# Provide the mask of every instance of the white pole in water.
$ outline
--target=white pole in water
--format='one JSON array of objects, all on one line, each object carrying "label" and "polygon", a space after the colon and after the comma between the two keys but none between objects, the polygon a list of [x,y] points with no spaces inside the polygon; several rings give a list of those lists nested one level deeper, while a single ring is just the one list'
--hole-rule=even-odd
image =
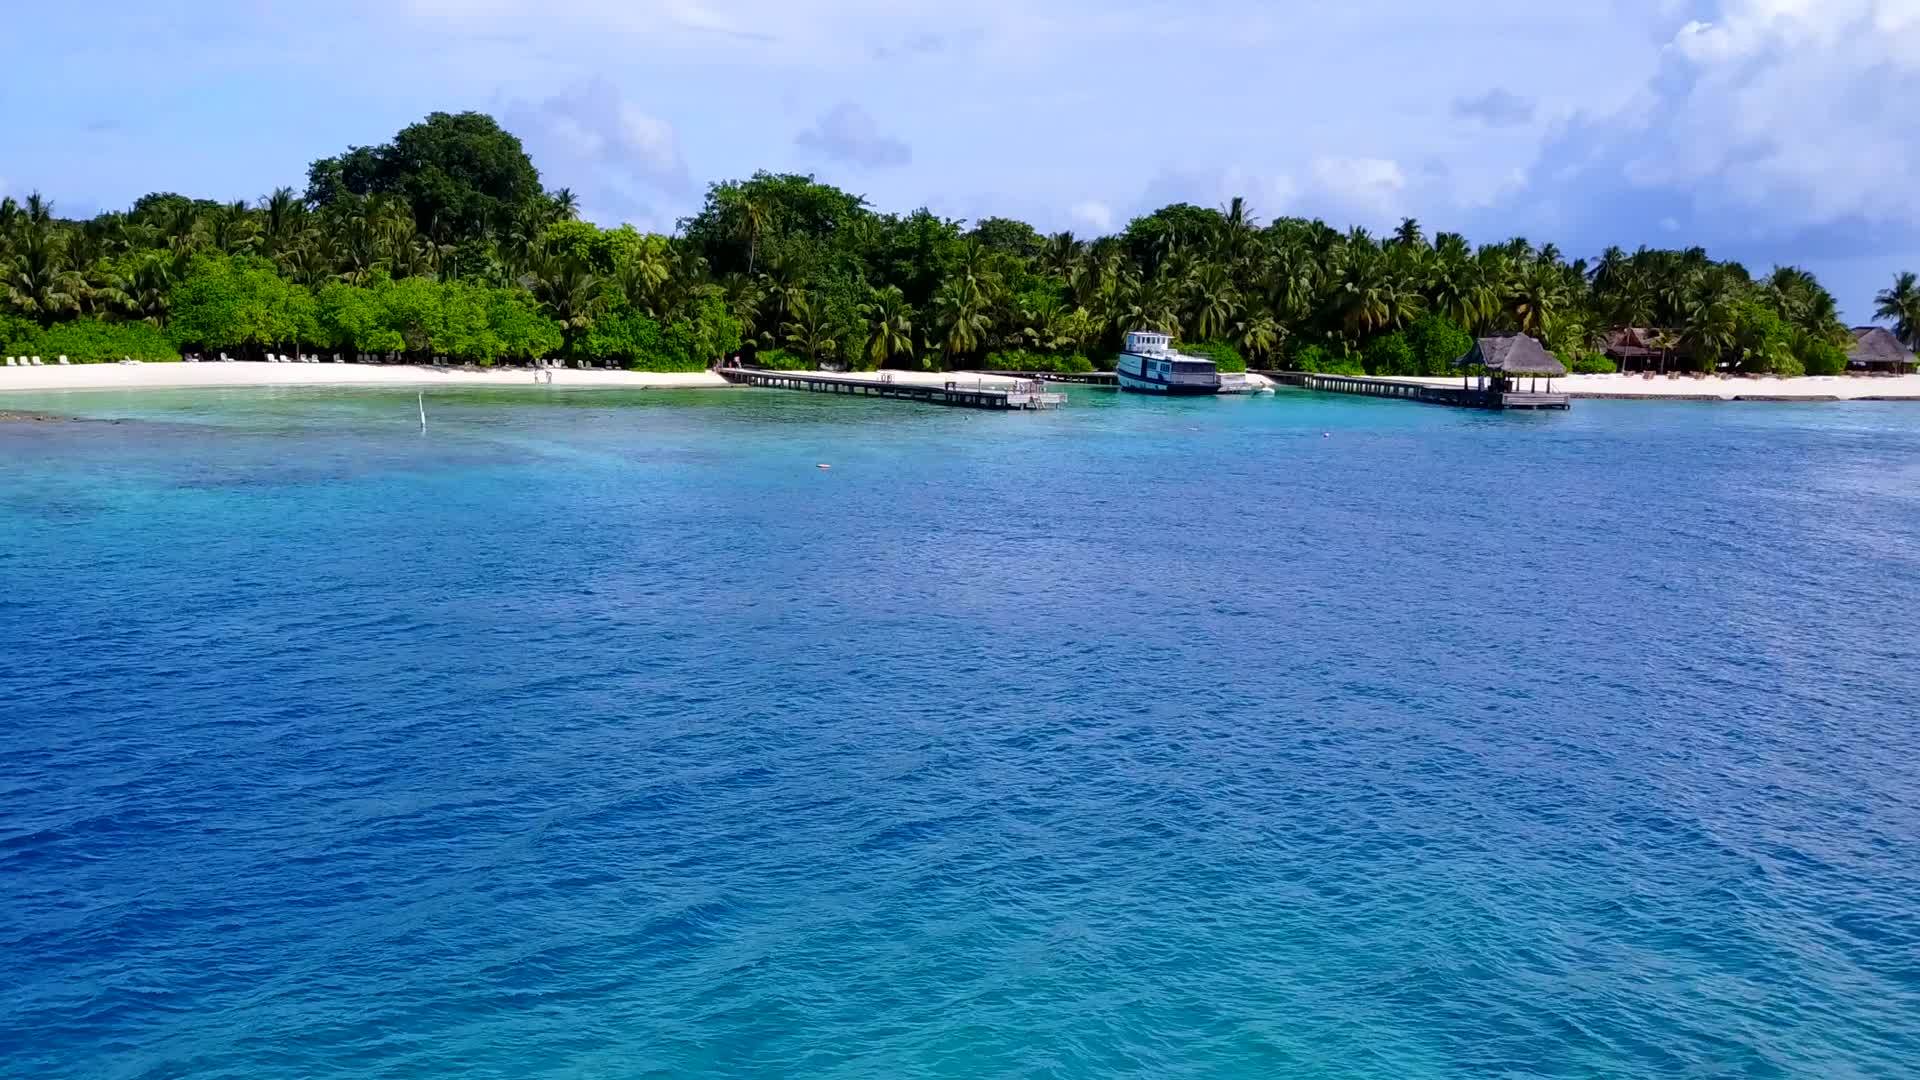
[{"label": "white pole in water", "polygon": [[418,396],[419,415],[421,430],[423,434],[426,430],[426,418],[424,410],[424,395],[422,391]]}]

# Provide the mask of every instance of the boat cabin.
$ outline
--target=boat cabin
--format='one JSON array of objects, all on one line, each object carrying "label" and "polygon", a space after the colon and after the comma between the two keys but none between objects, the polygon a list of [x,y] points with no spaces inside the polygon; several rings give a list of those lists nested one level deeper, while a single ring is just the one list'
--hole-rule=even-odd
[{"label": "boat cabin", "polygon": [[1131,331],[1126,334],[1124,351],[1136,355],[1158,357],[1170,357],[1172,353],[1169,334],[1147,331]]}]

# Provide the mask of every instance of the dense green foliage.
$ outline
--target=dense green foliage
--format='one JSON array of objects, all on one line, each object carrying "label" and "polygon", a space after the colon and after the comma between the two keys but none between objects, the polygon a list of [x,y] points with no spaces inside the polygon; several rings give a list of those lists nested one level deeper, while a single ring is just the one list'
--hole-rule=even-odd
[{"label": "dense green foliage", "polygon": [[38,356],[46,363],[53,363],[63,355],[72,363],[114,362],[124,359],[147,361],[170,361],[179,359],[180,353],[172,340],[158,329],[142,323],[110,322],[91,317],[62,322],[43,328],[29,321],[10,317],[0,317],[0,352],[15,356]]},{"label": "dense green foliage", "polygon": [[1091,372],[1095,370],[1094,364],[1083,355],[1077,354],[1042,353],[1017,348],[989,353],[981,363],[981,370],[1023,372],[1079,373]]},{"label": "dense green foliage", "polygon": [[[857,196],[806,176],[765,174],[714,185],[674,238],[578,222],[569,191],[546,192],[518,140],[485,115],[436,113],[379,147],[356,147],[313,163],[304,196],[284,187],[253,203],[224,204],[161,192],[85,222],[59,219],[40,196],[0,202],[0,329],[16,341],[74,323],[85,353],[154,353],[158,341],[207,352],[324,351],[498,364],[542,357],[655,370],[697,370],[747,345],[790,364],[1075,370],[1110,361],[1127,329],[1160,329],[1229,369],[1288,366],[1327,371],[1447,375],[1478,333],[1522,330],[1583,365],[1616,327],[1655,328],[1664,364],[1784,373],[1844,368],[1846,338],[1833,297],[1803,270],[1779,267],[1762,281],[1701,251],[1609,250],[1591,264],[1518,239],[1477,247],[1452,232],[1428,238],[1412,219],[1384,238],[1294,217],[1261,224],[1241,199],[1219,210],[1178,203],[1133,220],[1119,234],[1088,241],[996,217],[968,226],[926,211],[878,213]],[[1879,313],[1908,341],[1920,334],[1920,283],[1909,273],[1878,297]]]},{"label": "dense green foliage", "polygon": [[414,213],[416,228],[440,244],[483,234],[487,231],[509,232],[542,196],[538,173],[516,137],[500,128],[490,116],[469,112],[456,115],[438,112],[398,133],[392,142],[378,147],[353,147],[340,156],[315,161],[308,172],[307,204],[323,209],[376,194],[400,197]]},{"label": "dense green foliage", "polygon": [[814,368],[814,362],[807,356],[784,349],[775,348],[760,350],[755,354],[755,361],[762,367],[774,370],[808,370]]},{"label": "dense green foliage", "polygon": [[1244,372],[1247,368],[1246,361],[1238,349],[1228,342],[1215,340],[1206,342],[1185,344],[1180,347],[1181,352],[1188,355],[1205,357],[1214,361],[1218,370],[1225,372]]},{"label": "dense green foliage", "polygon": [[1809,345],[1801,357],[1805,374],[1810,375],[1829,376],[1845,374],[1847,368],[1847,351],[1835,343],[1820,341]]}]

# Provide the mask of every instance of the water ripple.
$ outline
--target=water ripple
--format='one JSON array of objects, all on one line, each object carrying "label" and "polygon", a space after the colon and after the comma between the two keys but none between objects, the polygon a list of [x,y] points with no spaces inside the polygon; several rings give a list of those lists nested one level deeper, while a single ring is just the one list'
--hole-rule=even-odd
[{"label": "water ripple", "polygon": [[1888,461],[1920,456],[1910,409],[1585,404],[1563,418],[1494,418],[1375,401],[1143,402],[1086,392],[1053,417],[998,417],[772,395],[449,397],[423,443],[406,394],[96,395],[84,407],[134,421],[0,436],[0,622],[10,657],[0,687],[0,1075],[98,1077],[683,1076],[1903,1076],[1920,1048],[1920,679],[1912,616],[1920,592],[1920,498]]}]

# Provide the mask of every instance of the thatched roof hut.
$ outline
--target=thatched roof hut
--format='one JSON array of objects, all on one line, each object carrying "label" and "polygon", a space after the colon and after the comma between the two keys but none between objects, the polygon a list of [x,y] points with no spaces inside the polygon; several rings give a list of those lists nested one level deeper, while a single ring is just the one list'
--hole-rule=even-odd
[{"label": "thatched roof hut", "polygon": [[1567,368],[1537,340],[1524,334],[1478,338],[1473,349],[1455,362],[1455,366],[1465,368],[1483,367],[1488,373],[1506,376],[1536,376],[1557,377],[1567,374]]},{"label": "thatched roof hut", "polygon": [[1866,368],[1888,368],[1895,372],[1903,371],[1915,363],[1915,355],[1904,346],[1894,334],[1884,327],[1857,327],[1853,332],[1855,340],[1848,357],[1850,366]]},{"label": "thatched roof hut", "polygon": [[1605,355],[1616,360],[1646,359],[1658,355],[1663,350],[1654,343],[1661,339],[1661,331],[1652,328],[1624,327],[1611,331],[1606,337]]}]

